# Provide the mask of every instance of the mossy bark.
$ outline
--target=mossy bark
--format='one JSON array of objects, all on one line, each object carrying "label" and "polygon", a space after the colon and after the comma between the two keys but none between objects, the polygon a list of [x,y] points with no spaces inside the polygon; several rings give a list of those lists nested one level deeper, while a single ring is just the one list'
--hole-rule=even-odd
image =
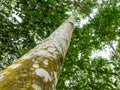
[{"label": "mossy bark", "polygon": [[73,15],[66,20],[66,21],[62,23],[62,25],[55,30],[50,36],[41,43],[17,60],[11,65],[1,72],[0,73],[0,90],[54,90],[57,83],[58,78],[63,64],[63,60],[69,46],[70,41],[74,27],[75,20],[75,16]]}]

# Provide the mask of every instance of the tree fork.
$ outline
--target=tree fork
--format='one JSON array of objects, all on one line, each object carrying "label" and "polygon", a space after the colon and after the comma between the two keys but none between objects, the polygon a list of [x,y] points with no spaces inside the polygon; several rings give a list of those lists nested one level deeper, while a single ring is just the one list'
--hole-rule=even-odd
[{"label": "tree fork", "polygon": [[35,47],[13,63],[13,64],[8,67],[1,72],[0,73],[0,90],[54,90],[58,80],[63,63],[63,60],[65,56],[70,43],[71,38],[74,27],[75,19],[75,15],[72,15],[64,22],[46,39],[40,44]]}]

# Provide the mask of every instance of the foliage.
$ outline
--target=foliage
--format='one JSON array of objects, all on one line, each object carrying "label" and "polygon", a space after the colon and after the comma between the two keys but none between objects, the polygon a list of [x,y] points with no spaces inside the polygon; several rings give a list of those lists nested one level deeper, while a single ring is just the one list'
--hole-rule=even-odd
[{"label": "foliage", "polygon": [[[111,56],[108,58],[99,57],[91,58],[91,56],[92,52],[96,50],[100,50],[104,49],[104,46],[107,45],[109,46],[109,43],[114,41],[118,42],[117,48],[118,54],[120,51],[120,42],[119,38],[120,34],[119,28],[120,24],[120,17],[119,0],[100,0],[103,2],[101,3],[96,1],[98,0],[78,0],[80,5],[84,6],[83,7],[75,6],[68,2],[68,0],[32,0],[27,1],[25,0],[12,0],[4,1],[1,0],[0,3],[1,6],[0,11],[0,54],[1,54],[0,58],[1,62],[0,67],[1,65],[1,70],[12,63],[13,61],[14,60],[22,55],[51,34],[68,16],[65,12],[70,12],[75,10],[77,9],[79,13],[77,22],[78,21],[82,20],[82,18],[84,18],[88,17],[89,19],[88,23],[83,26],[82,28],[78,27],[75,28],[71,42],[71,44],[64,62],[64,64],[56,89],[59,90],[99,90],[103,89],[104,90],[111,90],[120,89],[120,81],[119,83],[120,74],[119,76],[120,70],[120,61],[118,57],[113,53],[115,52],[111,52]],[[94,7],[98,9],[98,13],[93,17],[89,16],[92,11]],[[18,20],[15,16],[12,16],[15,14],[22,19],[22,21]]]},{"label": "foliage", "polygon": [[[11,64],[12,61],[17,58],[24,54],[24,53],[32,48],[37,44],[43,40],[45,38],[49,36],[49,34],[53,32],[63,21],[66,17],[65,11],[71,7],[68,7],[65,2],[63,4],[64,0],[62,2],[58,0],[57,2],[57,0],[54,2],[51,0],[47,1],[43,0],[32,0],[28,1],[24,0],[19,0],[15,1],[10,1],[6,2],[2,1],[1,2],[0,4],[3,6],[0,6],[4,8],[0,10],[0,22],[1,20],[0,27],[1,25],[0,32],[0,51],[1,57],[0,55],[1,63],[1,64],[5,64],[0,66],[3,68],[7,65]],[[16,20],[19,19],[12,15],[18,15],[16,16],[22,19]],[[9,56],[9,58],[6,57]],[[23,21],[20,21],[21,20]]]}]

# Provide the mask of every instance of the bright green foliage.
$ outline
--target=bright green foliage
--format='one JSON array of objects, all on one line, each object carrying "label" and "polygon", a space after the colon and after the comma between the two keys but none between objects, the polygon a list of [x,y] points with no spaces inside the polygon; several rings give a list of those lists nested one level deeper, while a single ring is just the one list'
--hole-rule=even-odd
[{"label": "bright green foliage", "polygon": [[[42,40],[49,36],[63,21],[66,17],[67,15],[65,14],[66,10],[70,9],[69,6],[68,4],[68,6],[64,3],[63,2],[65,1],[57,1],[57,0],[53,2],[52,0],[47,1],[43,0],[32,0],[28,1],[24,0],[12,1],[4,2],[1,0],[0,4],[2,4],[3,5],[0,7],[4,7],[4,8],[0,10],[0,27],[1,25],[0,32],[0,55],[1,53],[0,60],[1,58],[1,63],[4,63],[4,65],[9,65],[15,59],[13,58],[17,58],[24,54],[24,53],[32,48],[38,43]],[[16,13],[17,17],[18,15],[22,20],[22,22],[18,22],[16,18],[11,16]],[[6,57],[10,54],[9,58]],[[9,18],[13,19],[11,20],[7,19]]]},{"label": "bright green foliage", "polygon": [[[116,50],[119,54],[120,52],[120,37],[119,39],[120,33],[120,8],[119,10],[120,5],[119,0],[78,0],[80,5],[82,6],[82,8],[79,6],[73,5],[66,0],[27,0],[29,1],[23,0],[12,0],[4,1],[0,0],[0,5],[2,5],[0,9],[0,51],[1,69],[10,64],[14,59],[19,57],[32,48],[38,43],[39,43],[53,32],[64,20],[68,15],[64,13],[69,12],[76,10],[78,10],[79,13],[78,18],[78,22],[82,20],[82,18],[84,18],[88,17],[89,19],[88,23],[83,26],[82,28],[76,27],[73,34],[70,47],[67,54],[61,74],[60,78],[59,79],[58,84],[56,89],[59,90],[113,90],[120,89],[120,84],[119,80],[120,76],[120,60],[113,51],[111,54],[108,58],[99,57],[91,58],[91,53],[92,55],[94,50],[100,50],[104,49],[104,46],[110,46],[109,42],[110,43],[114,42],[118,42]],[[15,13],[16,10],[18,16],[22,19],[22,22],[18,22],[16,18],[12,18],[12,20],[9,20],[8,17],[12,17],[12,13]],[[95,7],[98,11],[94,17],[91,17],[90,14],[92,11]],[[102,3],[98,2],[96,1],[102,1]],[[71,7],[76,6],[73,8]]]}]

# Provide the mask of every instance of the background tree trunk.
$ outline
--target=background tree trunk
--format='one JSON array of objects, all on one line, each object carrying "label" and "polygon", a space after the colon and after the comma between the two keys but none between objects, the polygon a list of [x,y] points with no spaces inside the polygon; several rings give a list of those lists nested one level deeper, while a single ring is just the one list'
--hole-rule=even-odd
[{"label": "background tree trunk", "polygon": [[8,67],[0,73],[0,90],[54,90],[63,64],[63,60],[69,46],[70,41],[74,27],[75,20],[75,16],[73,15],[72,15],[59,27],[46,39],[40,44],[35,47],[13,63],[13,64]]}]

